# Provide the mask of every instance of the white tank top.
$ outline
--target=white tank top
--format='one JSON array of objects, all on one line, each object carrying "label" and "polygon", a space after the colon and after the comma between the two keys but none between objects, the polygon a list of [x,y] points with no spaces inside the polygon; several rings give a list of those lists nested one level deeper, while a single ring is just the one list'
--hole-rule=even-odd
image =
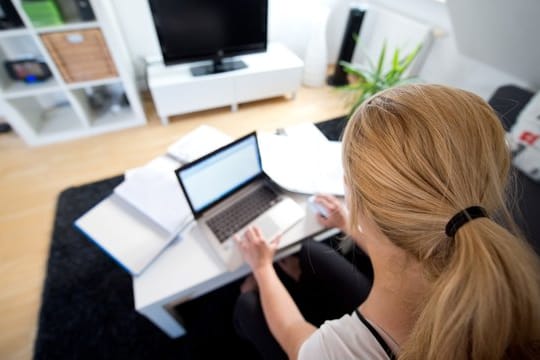
[{"label": "white tank top", "polygon": [[325,359],[345,360],[348,359],[373,359],[382,360],[395,359],[395,353],[400,347],[385,334],[362,316],[357,310],[351,315],[345,315],[341,318],[336,320],[327,321],[304,342],[299,350],[298,360]]}]

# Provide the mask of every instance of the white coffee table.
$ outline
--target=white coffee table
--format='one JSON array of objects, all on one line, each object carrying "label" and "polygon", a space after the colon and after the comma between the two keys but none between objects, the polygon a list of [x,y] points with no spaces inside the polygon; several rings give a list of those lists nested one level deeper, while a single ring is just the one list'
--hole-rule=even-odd
[{"label": "white coffee table", "polygon": [[[183,302],[194,299],[250,273],[246,264],[234,272],[229,272],[202,235],[196,223],[192,227],[184,232],[181,239],[172,244],[143,274],[133,278],[134,301],[136,310],[151,321],[168,335],[173,338],[179,337],[185,334],[185,330],[181,323],[181,319],[175,314],[173,307]],[[335,229],[325,231],[317,222],[312,212],[307,208],[306,203],[308,196],[296,194],[289,194],[306,209],[306,217],[285,233],[281,240],[282,243],[292,244],[279,252],[275,258],[280,258],[298,251],[300,247],[300,240],[314,236],[316,240],[321,240],[337,233]]]}]

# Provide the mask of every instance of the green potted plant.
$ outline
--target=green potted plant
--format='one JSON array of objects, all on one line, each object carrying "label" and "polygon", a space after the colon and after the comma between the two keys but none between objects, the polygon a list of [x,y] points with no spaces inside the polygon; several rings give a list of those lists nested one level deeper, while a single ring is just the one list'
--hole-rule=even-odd
[{"label": "green potted plant", "polygon": [[347,62],[340,62],[340,64],[352,80],[351,84],[338,88],[347,92],[346,103],[350,108],[349,117],[361,103],[373,95],[385,89],[414,80],[414,77],[405,77],[404,74],[418,54],[421,49],[421,44],[416,47],[412,52],[403,56],[400,53],[400,49],[396,48],[393,53],[392,60],[389,68],[385,64],[387,46],[385,41],[378,58],[376,65],[368,58],[368,66],[365,67]]}]

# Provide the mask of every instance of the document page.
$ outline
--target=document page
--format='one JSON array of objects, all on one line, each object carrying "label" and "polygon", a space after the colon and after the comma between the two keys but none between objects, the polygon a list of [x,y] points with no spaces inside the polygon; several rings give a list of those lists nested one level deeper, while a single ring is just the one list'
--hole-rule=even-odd
[{"label": "document page", "polygon": [[336,195],[344,195],[343,174],[341,155],[341,142],[329,141],[325,138],[317,140],[315,136],[304,136],[302,131],[288,133],[286,128],[284,136],[267,133],[258,133],[259,143],[264,171],[278,184],[288,190],[305,194],[326,193]]}]

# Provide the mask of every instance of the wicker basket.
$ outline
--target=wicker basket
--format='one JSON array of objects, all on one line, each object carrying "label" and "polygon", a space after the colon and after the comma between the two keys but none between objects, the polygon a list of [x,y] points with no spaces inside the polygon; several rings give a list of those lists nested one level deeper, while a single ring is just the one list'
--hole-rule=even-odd
[{"label": "wicker basket", "polygon": [[95,80],[118,76],[116,69],[100,30],[98,29],[89,29],[72,32],[63,32],[43,34],[41,37],[50,54],[67,83]]}]

